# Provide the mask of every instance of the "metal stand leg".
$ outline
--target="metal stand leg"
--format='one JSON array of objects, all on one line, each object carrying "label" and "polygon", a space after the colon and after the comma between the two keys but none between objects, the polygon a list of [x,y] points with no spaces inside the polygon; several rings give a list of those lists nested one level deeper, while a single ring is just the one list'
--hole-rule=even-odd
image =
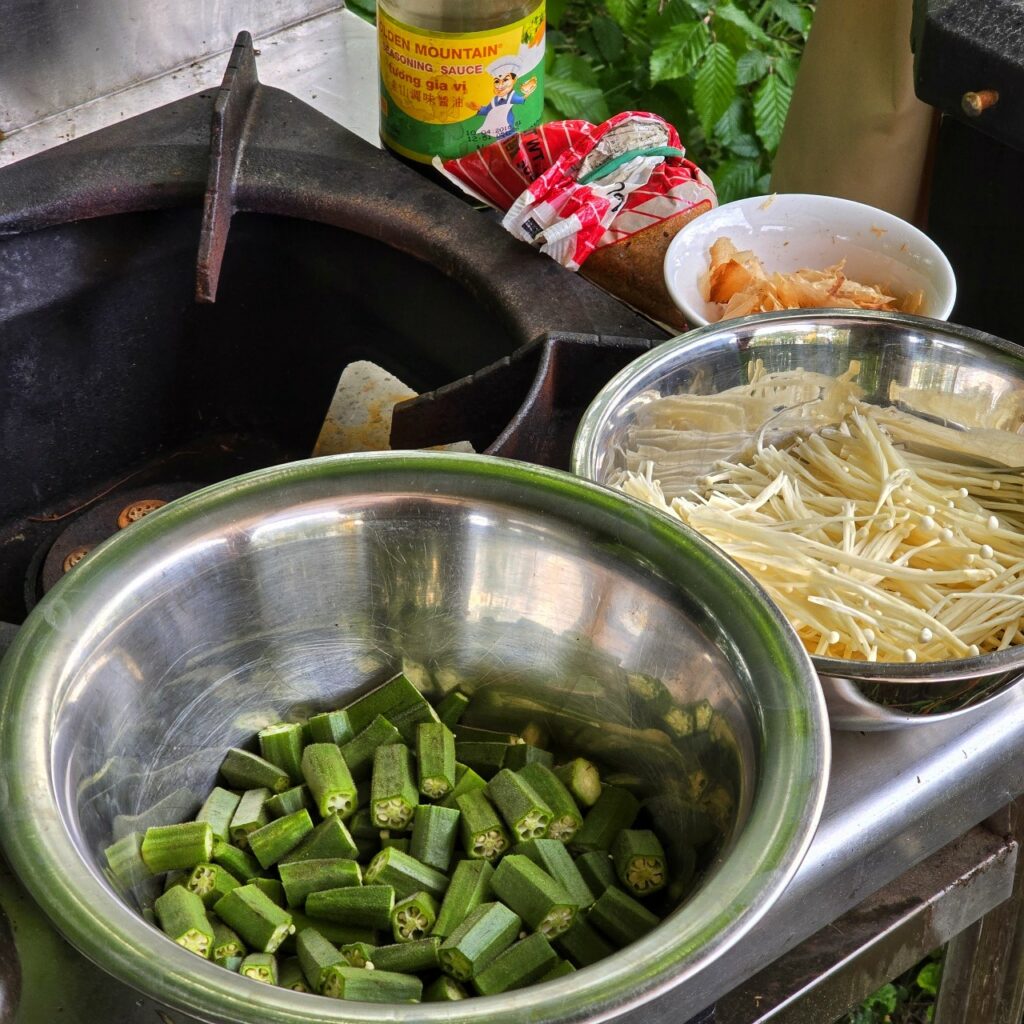
[{"label": "metal stand leg", "polygon": [[[950,940],[933,1024],[967,1024],[972,1021],[987,1024],[1019,1024],[1024,1016],[1024,858],[1019,858],[1016,868],[1012,896]],[[1007,807],[991,825],[1017,838],[1024,832],[1024,800],[1019,800]]]}]

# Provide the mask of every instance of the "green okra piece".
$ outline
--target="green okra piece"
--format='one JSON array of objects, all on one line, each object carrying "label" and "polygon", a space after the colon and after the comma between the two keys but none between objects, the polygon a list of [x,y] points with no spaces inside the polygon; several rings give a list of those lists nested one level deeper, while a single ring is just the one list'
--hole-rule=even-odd
[{"label": "green okra piece", "polygon": [[241,939],[235,931],[218,919],[214,918],[210,921],[213,929],[213,939],[211,949],[211,958],[219,964],[224,960],[236,957],[244,957],[247,951]]},{"label": "green okra piece", "polygon": [[299,723],[278,723],[267,727],[257,732],[261,756],[288,774],[291,786],[302,784],[301,757],[305,742],[303,725]]},{"label": "green okra piece", "polygon": [[312,929],[318,932],[329,941],[338,946],[350,943],[363,942],[375,946],[378,934],[372,929],[362,926],[350,925],[324,919],[315,919],[296,909],[290,911],[296,931],[294,936],[288,938],[282,948],[286,951],[294,948],[296,936],[305,930]]},{"label": "green okra piece", "polygon": [[314,808],[305,785],[299,785],[267,799],[264,806],[270,819],[278,819],[304,809],[309,810]]},{"label": "green okra piece", "polygon": [[423,992],[423,1002],[446,1002],[462,1000],[468,997],[468,993],[455,979],[442,974],[426,987]]},{"label": "green okra piece", "polygon": [[[419,891],[397,902],[391,914],[392,933],[396,943],[410,942],[427,937],[436,922],[439,907],[437,901],[430,893]],[[393,968],[401,970],[406,968]]]},{"label": "green okra piece", "polygon": [[495,870],[488,860],[463,860],[456,866],[431,933],[446,938],[461,924],[476,907],[487,901],[491,894],[491,879]]},{"label": "green okra piece", "polygon": [[211,825],[215,839],[226,842],[230,840],[230,824],[241,799],[242,795],[220,787],[215,787],[210,793],[196,817],[196,821],[207,822]]},{"label": "green okra piece", "polygon": [[344,820],[356,810],[356,785],[340,749],[332,744],[313,743],[304,748],[302,758],[302,772],[316,807],[322,817],[337,813]]},{"label": "green okra piece", "polygon": [[268,789],[273,793],[283,792],[292,786],[292,782],[287,772],[278,766],[255,754],[238,748],[230,748],[220,767],[220,774],[233,789],[243,790]]},{"label": "green okra piece", "polygon": [[372,957],[376,947],[372,944],[364,942],[346,943],[339,948],[345,962],[350,966],[363,968],[372,961]]},{"label": "green okra piece", "polygon": [[592,807],[601,795],[602,787],[599,771],[593,763],[583,758],[576,758],[568,763],[553,769],[555,775],[566,787],[577,803],[582,807]]},{"label": "green okra piece", "polygon": [[671,693],[662,681],[650,675],[638,673],[629,673],[626,677],[626,686],[635,718],[642,718],[648,721],[661,716],[667,711],[672,703]]},{"label": "green okra piece", "polygon": [[545,837],[551,820],[551,810],[524,779],[508,769],[502,769],[489,782],[486,792],[487,796],[500,813],[511,833],[520,841]]},{"label": "green okra piece", "polygon": [[328,816],[308,833],[296,847],[279,861],[279,865],[298,861],[324,859],[357,859],[358,847],[348,829],[337,813]]},{"label": "green okra piece", "polygon": [[287,906],[292,907],[303,907],[307,896],[311,893],[328,889],[358,886],[362,884],[362,871],[360,866],[355,860],[339,858],[294,861],[280,864],[278,868],[285,895]]},{"label": "green okra piece", "polygon": [[660,923],[659,918],[633,898],[620,889],[614,887],[605,890],[589,911],[587,922],[600,931],[603,935],[621,948],[643,937]]},{"label": "green okra piece", "polygon": [[208,918],[202,900],[194,893],[181,886],[175,886],[157,898],[153,906],[160,927],[172,940],[186,949],[204,958],[210,957],[214,940],[214,930]]},{"label": "green okra piece", "polygon": [[723,785],[719,785],[712,788],[704,795],[701,806],[711,819],[713,824],[720,834],[727,835],[731,830],[735,822],[735,800],[729,788]]},{"label": "green okra piece", "polygon": [[418,802],[418,792],[414,779],[410,749],[403,744],[391,744],[377,748],[374,755],[370,807],[372,820],[380,828],[403,831],[411,827],[413,815]]},{"label": "green okra piece", "polygon": [[238,973],[245,956],[237,955],[223,958],[217,962],[217,966],[224,968],[234,973]]},{"label": "green okra piece", "polygon": [[504,746],[521,744],[525,742],[520,734],[459,724],[452,730],[458,742],[490,742],[500,744]]},{"label": "green okra piece", "polygon": [[416,859],[430,867],[443,872],[449,870],[458,834],[460,811],[456,808],[449,808],[436,805],[420,805],[415,810],[409,853]]},{"label": "green okra piece", "polygon": [[342,709],[319,713],[310,717],[307,724],[312,742],[321,743],[333,743],[339,747],[353,739],[357,731],[353,727],[347,711]]},{"label": "green okra piece", "polygon": [[523,766],[517,773],[540,797],[550,809],[552,815],[548,830],[547,837],[566,843],[570,842],[582,826],[583,815],[569,790],[548,766],[540,763],[533,763]]},{"label": "green okra piece", "polygon": [[614,865],[609,854],[604,851],[596,850],[582,854],[575,858],[576,866],[592,894],[598,898],[608,887],[617,885]]},{"label": "green okra piece", "polygon": [[492,995],[526,986],[538,980],[554,966],[559,957],[544,935],[536,932],[515,943],[496,957],[487,967],[475,975],[471,982],[479,995]]},{"label": "green okra piece", "polygon": [[236,932],[250,949],[257,952],[275,952],[288,935],[294,930],[291,915],[277,905],[254,884],[247,884],[231,890],[215,904],[214,910],[218,917]]},{"label": "green okra piece", "polygon": [[381,885],[393,887],[398,900],[404,899],[418,891],[424,891],[440,900],[448,886],[449,881],[446,875],[422,863],[407,853],[390,846],[376,854],[364,872],[364,884],[368,886]]},{"label": "green okra piece", "polygon": [[533,930],[541,933],[550,939],[567,930],[572,924],[577,914],[577,905],[558,882],[526,856],[511,854],[505,856],[496,868],[491,884],[496,895],[520,917]]},{"label": "green okra piece", "polygon": [[576,906],[582,911],[592,905],[596,899],[569,853],[564,845],[556,840],[541,838],[521,843],[515,846],[512,852],[527,857],[559,883]]},{"label": "green okra piece", "polygon": [[259,864],[251,854],[240,848],[225,842],[218,841],[214,843],[211,859],[214,863],[222,867],[241,882],[244,883],[261,874],[261,869]]},{"label": "green okra piece", "polygon": [[697,858],[695,848],[684,845],[678,845],[673,852],[673,872],[668,884],[667,894],[672,905],[677,905],[689,892],[691,885],[696,874]]},{"label": "green okra piece", "polygon": [[162,892],[166,892],[171,888],[177,885],[184,886],[189,878],[190,873],[177,869],[167,873],[164,878],[164,882]]},{"label": "green okra piece", "polygon": [[316,929],[308,928],[299,933],[296,939],[296,952],[302,973],[311,991],[319,994],[331,969],[343,964],[344,960],[339,950]]},{"label": "green okra piece", "polygon": [[473,790],[485,791],[487,781],[471,768],[456,761],[455,786],[440,803],[441,806],[457,809],[457,801],[459,797]]},{"label": "green okra piece", "polygon": [[460,981],[468,981],[483,970],[517,939],[522,922],[519,916],[502,903],[489,902],[478,905],[469,915],[444,941],[439,948],[438,955],[442,971]]},{"label": "green okra piece", "polygon": [[469,697],[457,690],[453,690],[437,704],[436,709],[440,721],[450,729],[459,722],[470,701]]},{"label": "green okra piece", "polygon": [[654,821],[672,823],[672,832],[678,834],[682,841],[696,847],[702,846],[719,835],[719,831],[707,810],[676,795],[661,793],[643,800],[642,806]]},{"label": "green okra piece", "polygon": [[152,875],[142,856],[141,849],[144,833],[131,832],[104,849],[104,855],[110,870],[116,879],[124,888],[129,889],[150,879]]},{"label": "green okra piece", "polygon": [[353,730],[358,733],[364,729],[377,717],[383,717],[393,722],[393,716],[417,709],[420,705],[429,704],[418,689],[403,674],[399,673],[390,679],[345,707]]},{"label": "green okra piece", "polygon": [[293,991],[308,993],[311,991],[302,971],[301,965],[296,957],[290,957],[280,962],[279,969],[278,986]]},{"label": "green okra piece", "polygon": [[348,823],[349,830],[354,839],[372,839],[379,842],[380,836],[380,828],[373,821],[370,811],[368,807],[358,809]]},{"label": "green okra piece", "polygon": [[409,853],[410,847],[410,840],[408,836],[393,836],[389,830],[384,830],[380,832],[380,849],[395,848],[405,853]]},{"label": "green okra piece", "polygon": [[248,846],[263,868],[269,868],[295,849],[313,830],[314,826],[308,811],[304,809],[275,820],[248,834]]},{"label": "green okra piece", "polygon": [[268,823],[270,819],[265,804],[272,794],[269,789],[263,787],[245,791],[242,796],[229,825],[230,838],[235,845],[243,849],[247,847],[249,834]]},{"label": "green okra piece", "polygon": [[283,887],[279,880],[272,878],[258,877],[252,879],[250,883],[255,886],[278,906],[284,908],[286,903]]},{"label": "green okra piece", "polygon": [[206,907],[210,908],[223,896],[232,889],[237,887],[242,883],[226,869],[215,863],[201,863],[194,868],[185,882],[185,888],[199,896]]},{"label": "green okra piece", "polygon": [[417,726],[416,743],[418,778],[418,791],[430,799],[441,799],[453,789],[455,784],[455,740],[451,731],[441,722],[424,722]]},{"label": "green okra piece", "polygon": [[671,736],[680,739],[694,736],[698,733],[693,716],[685,707],[675,705],[668,708],[660,717],[661,724],[665,727]]},{"label": "green okra piece", "polygon": [[240,966],[239,973],[243,976],[262,983],[274,985],[278,984],[278,969],[276,957],[270,953],[251,953],[244,958]]},{"label": "green okra piece", "polygon": [[457,808],[460,812],[460,830],[464,852],[471,858],[493,860],[505,852],[509,846],[509,838],[499,813],[482,790],[470,790],[457,798]]},{"label": "green okra piece", "polygon": [[385,1003],[418,1003],[422,995],[422,981],[415,976],[382,970],[370,970],[345,966],[334,966],[328,972],[321,991],[321,995],[342,999],[366,1002]]},{"label": "green okra piece", "polygon": [[370,958],[374,969],[404,973],[409,973],[435,970],[439,967],[438,952],[442,939],[436,935],[377,947]]},{"label": "green okra piece", "polygon": [[602,790],[601,796],[587,814],[581,827],[572,841],[573,847],[582,852],[593,850],[610,850],[615,838],[620,831],[631,827],[639,810],[639,801],[627,790],[605,785]]},{"label": "green okra piece", "polygon": [[526,743],[510,745],[506,750],[502,765],[503,769],[517,771],[531,764],[540,764],[550,768],[554,762],[553,754],[549,751]]},{"label": "green okra piece", "polygon": [[588,966],[613,955],[616,949],[586,921],[578,917],[570,929],[555,939],[555,944],[558,949],[573,960],[580,967]]},{"label": "green okra piece", "polygon": [[567,960],[559,958],[553,967],[546,973],[537,979],[537,983],[542,983],[560,978],[575,972],[576,968]]},{"label": "green okra piece", "polygon": [[140,844],[140,856],[151,874],[157,874],[176,869],[191,869],[200,863],[211,861],[214,843],[212,828],[208,822],[185,822],[178,824],[148,828]]},{"label": "green okra piece", "polygon": [[456,740],[456,755],[458,760],[474,770],[485,779],[490,779],[501,769],[507,748],[507,744],[496,742],[488,742],[468,741]]},{"label": "green okra piece", "polygon": [[401,733],[385,718],[378,715],[351,740],[341,746],[341,752],[344,759],[354,777],[361,778],[370,774],[372,768],[375,750],[380,746],[402,742]]},{"label": "green okra piece", "polygon": [[305,913],[312,918],[321,918],[349,925],[390,931],[391,916],[395,903],[395,890],[389,885],[367,885],[359,887],[342,887],[310,893],[306,898]]},{"label": "green okra piece", "polygon": [[611,854],[617,875],[625,889],[634,895],[645,896],[660,890],[666,885],[668,873],[665,855],[662,845],[653,831],[624,829],[616,837],[611,848]]}]

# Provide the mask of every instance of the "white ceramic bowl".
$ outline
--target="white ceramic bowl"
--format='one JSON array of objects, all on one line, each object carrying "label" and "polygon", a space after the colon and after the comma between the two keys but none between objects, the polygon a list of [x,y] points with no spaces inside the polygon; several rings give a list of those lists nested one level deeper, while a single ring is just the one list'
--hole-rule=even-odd
[{"label": "white ceramic bowl", "polygon": [[718,237],[726,236],[741,250],[752,250],[761,260],[767,272],[790,272],[803,268],[823,269],[845,258],[845,273],[852,280],[891,289],[899,295],[923,289],[925,298],[920,314],[937,319],[948,319],[956,299],[956,283],[952,267],[942,251],[920,230],[887,212],[849,200],[809,194],[782,194],[744,199],[724,205],[698,217],[677,233],[666,251],[664,270],[668,291],[693,328],[718,321],[721,307],[703,300],[698,281],[708,267],[710,246]]}]

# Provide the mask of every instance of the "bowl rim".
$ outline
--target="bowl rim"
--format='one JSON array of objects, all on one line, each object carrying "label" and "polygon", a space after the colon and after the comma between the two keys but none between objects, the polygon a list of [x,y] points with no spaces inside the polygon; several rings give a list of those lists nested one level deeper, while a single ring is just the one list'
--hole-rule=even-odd
[{"label": "bowl rim", "polygon": [[[71,943],[93,962],[156,1000],[201,1018],[252,1024],[297,1024],[309,1022],[462,1021],[468,1024],[512,1024],[525,1019],[605,1020],[660,995],[691,978],[748,933],[790,882],[812,841],[825,801],[831,746],[825,702],[808,657],[795,634],[753,580],[693,531],[682,531],[639,502],[563,472],[490,457],[445,453],[400,452],[329,457],[273,467],[224,481],[173,502],[97,548],[86,561],[51,590],[29,616],[0,667],[0,767],[9,768],[9,825],[0,836],[0,843],[28,890]],[[709,574],[722,585],[722,611],[744,614],[747,649],[734,652],[751,663],[756,638],[760,657],[775,667],[756,718],[755,737],[769,771],[762,773],[750,816],[711,884],[694,894],[681,918],[673,918],[596,969],[504,995],[468,999],[454,1012],[448,1004],[408,1006],[359,1004],[269,988],[256,1003],[249,982],[197,958],[158,933],[108,889],[73,844],[64,827],[54,781],[50,741],[58,702],[69,688],[60,668],[82,638],[81,628],[106,607],[92,592],[116,573],[160,564],[161,555],[189,536],[189,527],[230,513],[235,503],[256,494],[274,511],[273,494],[300,498],[303,484],[337,496],[365,493],[483,496],[604,531],[665,570],[681,563],[702,580]],[[152,969],[155,952],[164,969]]]},{"label": "bowl rim", "polygon": [[[984,332],[945,321],[904,313],[839,309],[800,309],[758,314],[705,325],[658,345],[628,364],[605,385],[584,413],[574,439],[571,455],[571,470],[581,477],[598,483],[596,469],[601,431],[627,394],[632,395],[649,386],[676,363],[679,353],[696,354],[717,347],[722,334],[805,320],[808,332],[820,323],[837,323],[845,321],[895,324],[949,337],[940,338],[953,343],[965,342],[1012,356],[1024,365],[1024,347]],[[923,684],[986,677],[1024,669],[1024,644],[1017,647],[968,658],[931,662],[869,662],[810,656],[819,677],[852,678],[862,682]],[[683,528],[683,523],[655,509],[656,514]]]},{"label": "bowl rim", "polygon": [[745,208],[755,204],[762,206],[770,201],[771,206],[778,202],[788,205],[793,199],[806,206],[839,205],[852,212],[861,211],[872,220],[882,219],[899,225],[910,234],[919,255],[933,261],[942,279],[934,282],[936,294],[942,286],[947,294],[939,310],[929,314],[930,318],[944,321],[950,316],[955,305],[957,294],[956,276],[949,259],[935,241],[917,226],[890,212],[855,200],[812,193],[777,193],[767,195],[748,197],[717,206],[684,225],[671,240],[666,250],[662,265],[663,280],[673,302],[693,328],[723,321],[708,321],[698,309],[692,307],[678,284],[674,270],[680,251],[699,226],[706,226],[708,222],[704,218],[716,216],[720,211]]}]

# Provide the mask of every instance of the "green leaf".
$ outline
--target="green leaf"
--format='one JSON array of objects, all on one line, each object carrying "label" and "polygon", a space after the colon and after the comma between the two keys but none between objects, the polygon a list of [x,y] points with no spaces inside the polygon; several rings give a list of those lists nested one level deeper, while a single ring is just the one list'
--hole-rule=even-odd
[{"label": "green leaf", "polygon": [[811,10],[790,0],[770,0],[770,8],[775,15],[795,31],[806,37],[811,27],[813,16]]},{"label": "green leaf", "polygon": [[599,87],[586,85],[568,78],[549,76],[544,83],[545,100],[564,118],[580,118],[596,123],[601,123],[610,116],[603,92]]},{"label": "green leaf", "polygon": [[569,5],[570,0],[547,0],[546,7],[546,15],[547,25],[551,28],[558,28],[565,13]]},{"label": "green leaf", "polygon": [[778,75],[770,75],[754,93],[754,120],[756,132],[769,152],[774,152],[779,143],[792,95],[792,88],[782,81]]},{"label": "green leaf", "polygon": [[710,135],[712,126],[723,116],[732,101],[736,86],[736,59],[724,44],[716,42],[709,47],[696,73],[694,85],[694,103],[697,114],[706,135]]},{"label": "green leaf", "polygon": [[765,44],[772,42],[769,37],[745,12],[731,3],[727,3],[714,9],[714,22],[721,20],[728,22],[740,29],[747,39]]},{"label": "green leaf", "polygon": [[713,177],[719,203],[722,204],[757,194],[756,184],[761,165],[758,159],[727,159],[720,164]]},{"label": "green leaf", "polygon": [[644,0],[605,0],[605,6],[610,14],[622,29],[627,30],[633,28],[645,12]]},{"label": "green leaf", "polygon": [[707,50],[710,42],[710,34],[707,26],[701,21],[676,24],[666,33],[661,42],[653,51],[650,58],[650,71],[652,83],[685,77],[690,73]]},{"label": "green leaf", "polygon": [[592,87],[599,87],[599,81],[597,73],[593,67],[588,61],[577,55],[566,53],[558,53],[549,72],[556,77],[573,80],[580,84]]},{"label": "green leaf", "polygon": [[938,962],[933,961],[926,964],[918,973],[915,980],[918,987],[923,991],[933,996],[937,995],[942,971],[942,965]]},{"label": "green leaf", "polygon": [[376,18],[376,4],[375,0],[348,0],[345,7],[350,10],[365,21],[375,24]]},{"label": "green leaf", "polygon": [[888,983],[871,995],[866,1002],[872,1007],[881,1009],[888,1013],[892,1013],[896,1009],[898,1002],[898,994],[895,987],[892,983]]},{"label": "green leaf", "polygon": [[604,61],[610,64],[614,63],[622,57],[624,50],[624,37],[622,31],[617,23],[609,17],[599,14],[592,19],[590,27],[599,51]]},{"label": "green leaf", "polygon": [[768,54],[761,50],[751,49],[738,58],[737,65],[737,84],[742,86],[758,81],[768,74],[772,67],[772,61]]},{"label": "green leaf", "polygon": [[756,137],[748,128],[748,101],[743,97],[735,97],[726,112],[713,127],[714,137],[724,146],[737,156],[755,159],[761,156],[761,147]]},{"label": "green leaf", "polygon": [[795,59],[779,59],[774,62],[774,67],[775,71],[784,83],[791,87],[795,85],[796,78],[799,66],[799,61]]}]

